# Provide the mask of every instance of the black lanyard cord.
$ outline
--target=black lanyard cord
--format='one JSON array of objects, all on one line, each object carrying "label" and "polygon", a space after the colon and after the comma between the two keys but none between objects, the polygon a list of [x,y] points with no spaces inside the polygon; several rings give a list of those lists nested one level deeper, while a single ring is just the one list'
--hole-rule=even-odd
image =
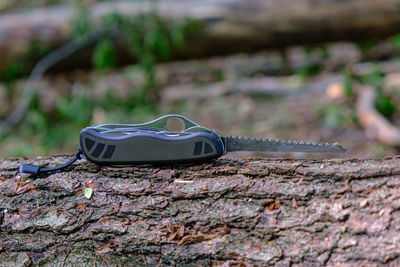
[{"label": "black lanyard cord", "polygon": [[72,164],[77,160],[82,158],[83,153],[81,149],[78,149],[78,150],[73,158],[69,161],[59,166],[50,168],[42,168],[36,165],[26,164],[21,164],[19,169],[19,173],[27,173],[35,175],[39,175],[39,174],[47,172],[51,172],[59,170],[64,168]]}]

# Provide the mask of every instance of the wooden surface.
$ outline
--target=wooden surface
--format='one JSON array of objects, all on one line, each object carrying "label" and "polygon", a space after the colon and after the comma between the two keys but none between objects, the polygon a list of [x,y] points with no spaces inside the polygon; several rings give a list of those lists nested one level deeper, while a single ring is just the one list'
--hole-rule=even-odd
[{"label": "wooden surface", "polygon": [[[400,263],[400,157],[371,160],[307,160],[251,158],[236,160],[225,158],[206,163],[159,167],[143,166],[120,168],[99,167],[83,160],[60,172],[35,179],[29,175],[16,173],[22,159],[8,159],[0,162],[0,260],[2,266],[29,266],[35,264],[46,266],[114,266],[128,264],[137,264],[141,266],[168,265],[191,266],[263,266],[275,264],[279,266],[394,266]],[[30,159],[25,162],[52,166],[68,160],[66,156]],[[94,191],[89,200],[84,194],[85,188],[90,188]]]}]

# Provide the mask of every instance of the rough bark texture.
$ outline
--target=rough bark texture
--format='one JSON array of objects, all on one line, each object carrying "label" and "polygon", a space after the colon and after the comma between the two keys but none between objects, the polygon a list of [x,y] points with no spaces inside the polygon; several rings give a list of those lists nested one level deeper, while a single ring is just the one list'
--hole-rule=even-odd
[{"label": "rough bark texture", "polygon": [[[252,51],[269,47],[278,48],[289,45],[342,40],[359,40],[369,38],[380,38],[397,33],[400,25],[400,5],[398,0],[352,0],[348,1],[326,0],[286,0],[282,1],[268,0],[250,0],[246,1],[236,0],[216,0],[200,1],[165,0],[157,2],[156,11],[159,16],[167,20],[178,20],[184,18],[191,18],[200,22],[203,27],[202,31],[196,37],[189,40],[186,48],[180,51],[175,51],[174,57],[194,57]],[[0,16],[0,33],[1,69],[11,60],[27,54],[30,48],[30,42],[34,40],[51,47],[56,47],[67,41],[70,37],[71,22],[76,15],[74,7],[68,7],[64,6],[40,9],[30,12],[8,14]],[[95,23],[104,15],[114,11],[121,14],[133,16],[151,11],[151,1],[119,1],[97,4],[90,8],[90,17]],[[82,54],[72,62],[82,67]]]},{"label": "rough bark texture", "polygon": [[[235,160],[225,158],[206,163],[158,167],[149,166],[120,168],[99,167],[90,163],[81,162],[61,172],[35,179],[26,175],[17,174],[20,159],[4,160],[0,163],[0,262],[2,266],[28,266],[34,264],[45,266],[112,266],[127,264],[146,266],[162,265],[201,266],[213,265],[222,266],[262,266],[274,264],[281,266],[351,266],[400,265],[400,157],[377,160],[320,160],[264,159],[254,158]],[[39,164],[53,165],[67,159],[63,156],[47,158],[37,158],[30,161]],[[89,199],[84,196],[85,187],[93,189],[93,194]]]}]

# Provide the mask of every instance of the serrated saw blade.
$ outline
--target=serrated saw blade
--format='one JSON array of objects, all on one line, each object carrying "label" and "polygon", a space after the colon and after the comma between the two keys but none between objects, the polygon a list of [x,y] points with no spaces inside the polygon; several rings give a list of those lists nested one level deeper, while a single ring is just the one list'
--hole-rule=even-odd
[{"label": "serrated saw blade", "polygon": [[263,151],[286,152],[304,152],[327,153],[342,153],[347,151],[340,144],[336,143],[331,144],[327,143],[300,142],[287,140],[273,139],[252,138],[244,137],[230,136],[222,137],[225,143],[225,152],[240,151]]}]

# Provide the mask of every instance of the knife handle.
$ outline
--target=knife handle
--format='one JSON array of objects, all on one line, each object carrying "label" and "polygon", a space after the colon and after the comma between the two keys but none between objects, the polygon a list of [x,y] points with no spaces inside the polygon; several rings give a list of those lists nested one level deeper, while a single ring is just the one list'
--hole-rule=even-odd
[{"label": "knife handle", "polygon": [[84,155],[89,161],[102,165],[123,165],[152,163],[153,164],[160,164],[184,162],[210,159],[217,158],[223,155],[224,151],[224,144],[220,137],[213,133],[204,131],[187,133],[182,135],[178,134],[174,135],[151,131],[140,131],[125,135],[114,136],[114,135],[102,134],[90,128],[84,128],[80,134],[80,145]]}]

